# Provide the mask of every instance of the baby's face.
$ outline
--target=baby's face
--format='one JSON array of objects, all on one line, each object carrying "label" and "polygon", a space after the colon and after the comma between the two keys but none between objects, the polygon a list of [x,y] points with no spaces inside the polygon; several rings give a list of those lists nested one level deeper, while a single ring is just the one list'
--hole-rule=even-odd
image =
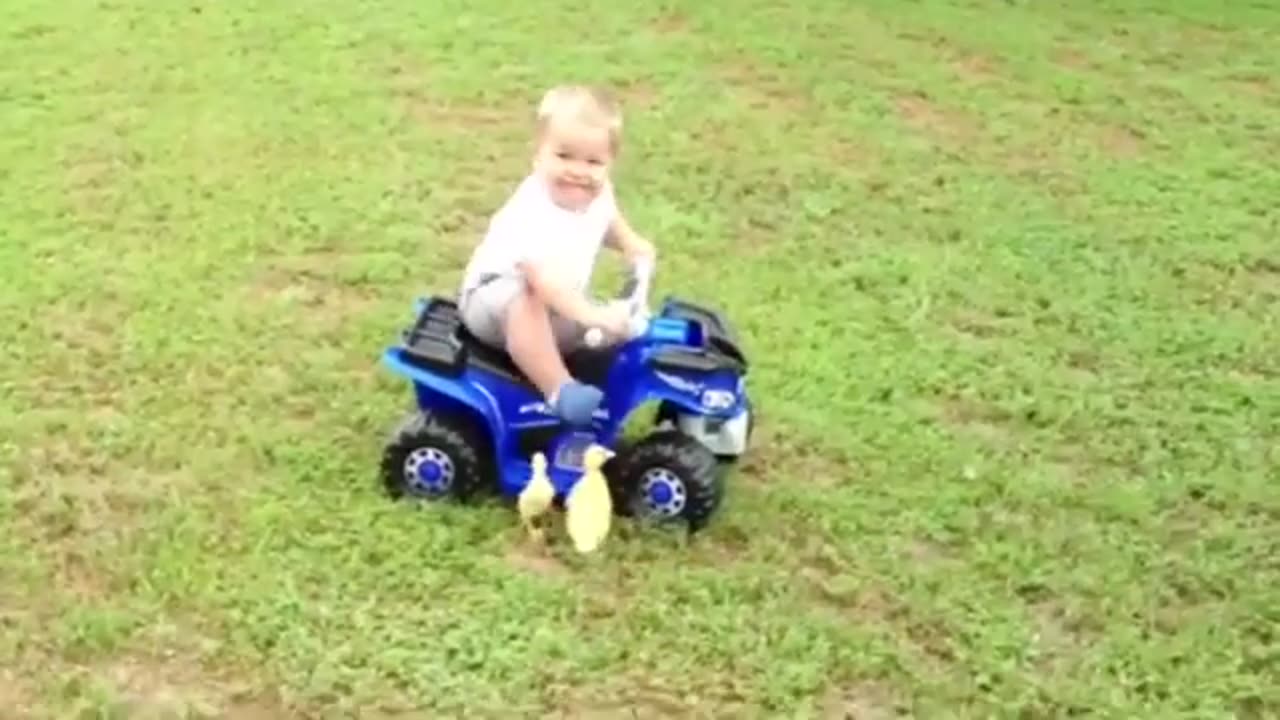
[{"label": "baby's face", "polygon": [[599,194],[608,176],[613,157],[607,129],[577,124],[552,125],[546,129],[541,139],[534,160],[535,170],[545,179],[553,201],[559,206],[572,211],[579,211],[586,208]]}]

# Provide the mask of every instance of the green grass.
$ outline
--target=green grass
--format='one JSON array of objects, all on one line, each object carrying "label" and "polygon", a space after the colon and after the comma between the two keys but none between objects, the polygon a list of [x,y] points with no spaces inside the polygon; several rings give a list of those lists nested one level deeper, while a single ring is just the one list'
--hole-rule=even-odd
[{"label": "green grass", "polygon": [[[1277,446],[1280,430],[1280,261],[1277,249],[1280,6],[1273,2],[860,2],[736,0],[653,4],[462,2],[163,3],[18,0],[0,8],[0,708],[16,717],[138,717],[170,710],[236,717],[361,716],[594,716],[837,717],[1263,717],[1280,713]],[[386,501],[374,479],[380,446],[410,395],[376,360],[405,323],[415,294],[451,291],[486,218],[527,167],[531,107],[548,84],[577,78],[607,81],[622,91],[629,116],[619,192],[635,223],[661,246],[660,288],[723,306],[748,339],[761,432],[722,516],[696,541],[619,526],[600,558],[577,559],[560,544],[543,558],[523,547],[513,511],[497,506],[419,510]]]}]

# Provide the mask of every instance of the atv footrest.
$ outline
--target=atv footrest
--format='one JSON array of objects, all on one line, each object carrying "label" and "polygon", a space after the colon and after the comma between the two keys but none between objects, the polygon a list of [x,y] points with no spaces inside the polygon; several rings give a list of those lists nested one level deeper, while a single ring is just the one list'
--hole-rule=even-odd
[{"label": "atv footrest", "polygon": [[443,374],[458,375],[462,373],[466,362],[466,348],[458,335],[461,322],[456,303],[448,299],[436,297],[426,301],[413,326],[404,332],[404,351],[408,359],[413,363]]}]

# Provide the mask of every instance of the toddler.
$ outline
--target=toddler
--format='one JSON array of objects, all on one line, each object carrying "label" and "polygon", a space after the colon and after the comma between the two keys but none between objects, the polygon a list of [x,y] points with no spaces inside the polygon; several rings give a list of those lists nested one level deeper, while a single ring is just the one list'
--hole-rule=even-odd
[{"label": "toddler", "polygon": [[594,304],[586,296],[600,246],[619,250],[633,267],[656,259],[655,247],[631,228],[618,207],[609,173],[619,151],[622,121],[620,110],[610,95],[596,88],[568,84],[549,90],[538,107],[532,170],[490,220],[486,233],[467,266],[460,290],[459,306],[463,323],[479,340],[505,349],[517,365],[537,387],[557,415],[574,425],[587,425],[603,397],[601,390],[571,378],[562,357],[581,343],[587,328],[600,328],[608,340],[624,339],[628,331],[626,310],[619,304]]}]

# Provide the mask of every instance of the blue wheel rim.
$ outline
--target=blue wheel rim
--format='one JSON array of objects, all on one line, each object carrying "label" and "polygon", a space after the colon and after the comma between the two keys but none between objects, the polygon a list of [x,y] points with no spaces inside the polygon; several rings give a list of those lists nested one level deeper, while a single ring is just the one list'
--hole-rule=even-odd
[{"label": "blue wheel rim", "polygon": [[642,516],[658,520],[669,520],[679,517],[686,507],[688,498],[687,488],[683,480],[675,473],[663,467],[655,467],[646,471],[641,478],[636,499],[637,511]]},{"label": "blue wheel rim", "polygon": [[410,494],[425,497],[439,497],[449,492],[453,485],[456,474],[456,468],[450,456],[436,447],[418,447],[406,456],[403,468],[404,485]]}]

